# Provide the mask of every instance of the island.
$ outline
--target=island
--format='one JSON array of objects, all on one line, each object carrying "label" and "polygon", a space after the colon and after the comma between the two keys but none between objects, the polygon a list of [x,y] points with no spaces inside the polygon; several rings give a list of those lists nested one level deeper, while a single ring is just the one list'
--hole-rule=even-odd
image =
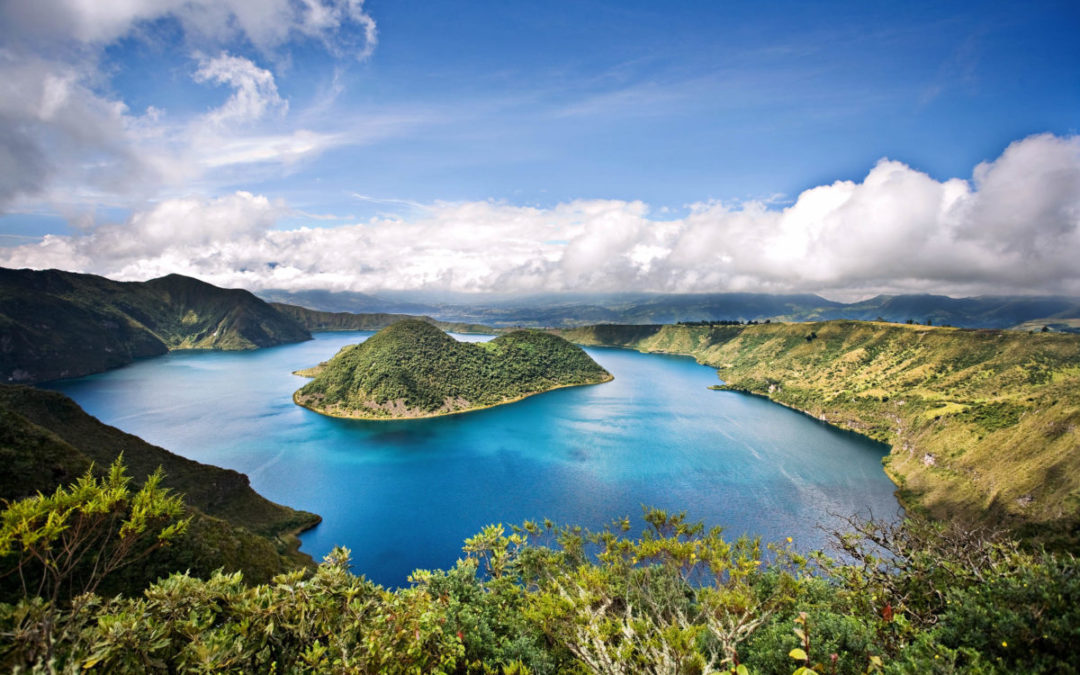
[{"label": "island", "polygon": [[314,379],[292,395],[294,402],[315,412],[334,417],[380,420],[431,417],[466,412],[507,403],[558,388],[606,382],[613,377],[579,347],[558,336],[535,330],[514,331],[482,343],[460,342],[426,321],[404,320],[383,329],[363,343],[346,346],[329,361],[296,373]]}]

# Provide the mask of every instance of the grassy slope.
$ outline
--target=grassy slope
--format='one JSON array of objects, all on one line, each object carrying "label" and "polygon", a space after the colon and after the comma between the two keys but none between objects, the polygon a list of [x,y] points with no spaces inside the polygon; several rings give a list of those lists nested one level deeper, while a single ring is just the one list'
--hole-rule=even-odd
[{"label": "grassy slope", "polygon": [[403,320],[420,320],[431,324],[446,332],[489,334],[495,333],[497,329],[479,324],[439,321],[430,317],[403,314],[375,313],[325,312],[294,305],[279,303],[271,303],[272,307],[295,320],[306,329],[312,331],[332,331],[379,330]]},{"label": "grassy slope", "polygon": [[611,377],[581,349],[555,336],[535,331],[515,331],[485,343],[461,343],[424,321],[408,320],[393,324],[363,343],[343,348],[332,360],[307,373],[315,378],[293,396],[297,403],[326,414],[366,418],[411,417],[457,412],[504,403],[553,388],[606,381]]},{"label": "grassy slope", "polygon": [[129,363],[137,358],[162,354],[171,349],[249,349],[309,339],[310,335],[303,327],[246,291],[221,289],[191,278],[173,275],[145,282],[120,283],[96,276],[55,271],[0,270],[0,381],[30,383],[99,372]]},{"label": "grassy slope", "polygon": [[294,532],[318,523],[318,516],[270,502],[251,489],[246,475],[183,458],[103,423],[83,411],[75,402],[59,393],[22,386],[0,385],[0,458],[6,467],[0,482],[0,498],[14,499],[49,491],[76,478],[92,464],[102,471],[121,453],[136,484],[160,466],[166,473],[164,485],[183,495],[197,517],[186,540],[159,559],[149,575],[187,568],[207,574],[219,567],[244,570],[249,579],[266,579],[286,569],[310,563],[310,557],[298,553]]},{"label": "grassy slope", "polygon": [[562,332],[574,342],[689,354],[716,369],[729,388],[753,392],[893,445],[886,467],[906,503],[923,507],[937,517],[970,516],[1018,525],[1072,529],[1080,520],[1080,338],[1068,335],[966,330],[868,322],[836,322],[723,327],[651,326],[599,326]]}]

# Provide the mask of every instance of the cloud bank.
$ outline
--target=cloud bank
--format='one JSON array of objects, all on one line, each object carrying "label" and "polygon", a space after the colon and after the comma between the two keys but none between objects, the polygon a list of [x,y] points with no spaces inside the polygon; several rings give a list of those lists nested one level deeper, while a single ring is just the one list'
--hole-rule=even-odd
[{"label": "cloud bank", "polygon": [[292,212],[286,203],[243,192],[217,198],[168,199],[122,223],[101,226],[77,237],[48,236],[41,242],[0,251],[0,263],[7,267],[62,268],[133,280],[180,272],[228,287],[373,291],[380,289],[432,289],[462,291],[814,291],[839,296],[879,292],[1020,293],[1080,293],[1080,138],[1043,134],[1015,141],[997,159],[975,166],[971,179],[937,180],[896,160],[881,159],[861,182],[841,181],[805,190],[792,205],[777,210],[762,202],[693,204],[685,218],[663,219],[642,202],[579,200],[544,209],[493,202],[428,204],[412,218],[391,217],[333,228],[277,229],[276,224]]}]

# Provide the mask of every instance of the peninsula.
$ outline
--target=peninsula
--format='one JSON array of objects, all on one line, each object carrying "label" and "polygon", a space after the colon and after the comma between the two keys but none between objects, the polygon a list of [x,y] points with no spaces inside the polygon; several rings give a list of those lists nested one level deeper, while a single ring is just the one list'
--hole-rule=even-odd
[{"label": "peninsula", "polygon": [[460,413],[516,401],[531,395],[563,387],[602,383],[613,378],[579,347],[557,336],[537,331],[514,331],[484,343],[460,343],[431,324],[417,320],[404,320],[387,327],[363,343],[345,347],[330,361],[296,373],[314,379],[294,394],[294,402],[321,414],[344,418],[375,419],[421,418]]}]

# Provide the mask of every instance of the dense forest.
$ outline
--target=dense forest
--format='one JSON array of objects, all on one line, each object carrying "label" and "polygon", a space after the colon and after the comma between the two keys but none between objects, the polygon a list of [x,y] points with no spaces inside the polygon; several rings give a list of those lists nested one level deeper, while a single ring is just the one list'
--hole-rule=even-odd
[{"label": "dense forest", "polygon": [[459,342],[425,321],[408,320],[395,323],[360,344],[347,346],[328,362],[301,373],[315,378],[293,395],[296,402],[319,412],[338,416],[375,418],[410,417],[456,412],[503,403],[559,387],[604,382],[612,377],[580,348],[559,337],[538,331],[513,331],[488,342],[476,343]]}]

